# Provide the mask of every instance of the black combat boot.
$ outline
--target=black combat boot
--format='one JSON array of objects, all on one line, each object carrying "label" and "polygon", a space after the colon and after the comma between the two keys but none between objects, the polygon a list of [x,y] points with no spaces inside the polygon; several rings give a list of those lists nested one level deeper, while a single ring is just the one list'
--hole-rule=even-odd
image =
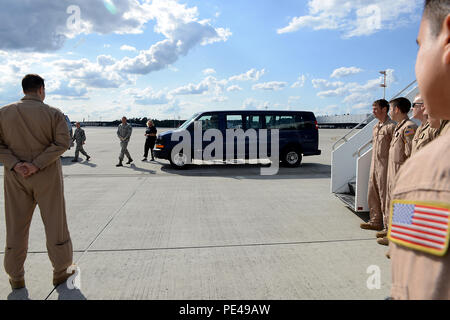
[{"label": "black combat boot", "polygon": [[118,167],[123,167],[122,161],[118,161],[120,162],[115,166]]},{"label": "black combat boot", "polygon": [[133,161],[134,160],[130,158],[126,164],[131,164]]}]

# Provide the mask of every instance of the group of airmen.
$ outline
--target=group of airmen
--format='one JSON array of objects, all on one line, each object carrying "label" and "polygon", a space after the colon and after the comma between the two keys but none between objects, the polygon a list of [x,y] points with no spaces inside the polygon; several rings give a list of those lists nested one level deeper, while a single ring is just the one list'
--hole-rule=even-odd
[{"label": "group of airmen", "polygon": [[[123,167],[123,161],[126,156],[128,160],[125,164],[131,164],[133,160],[128,150],[128,145],[130,141],[132,133],[132,125],[127,122],[127,118],[123,116],[122,123],[118,126],[117,133],[117,137],[119,138],[120,142],[121,149],[119,157],[119,162],[115,167]],[[88,155],[84,149],[84,145],[86,142],[86,135],[79,122],[76,122],[76,129],[71,140],[76,142],[75,156],[72,162],[79,162],[79,153],[83,154],[86,158],[86,161],[89,161],[91,157]],[[143,161],[147,159],[149,148],[151,148],[152,161],[153,159],[153,150],[154,141],[156,138],[156,130],[153,125],[153,123],[150,119],[147,124],[149,126],[153,129],[152,134],[146,133],[146,141],[145,152]],[[148,143],[149,141],[153,143],[153,145]]]},{"label": "group of airmen", "polygon": [[415,98],[413,106],[413,117],[422,122],[419,127],[407,117],[411,104],[406,98],[393,99],[389,104],[384,100],[378,100],[373,105],[373,113],[379,121],[373,130],[373,152],[370,176],[368,201],[370,210],[370,221],[362,224],[360,228],[380,231],[376,234],[378,243],[389,246],[388,257],[390,258],[392,280],[391,299],[450,299],[450,256],[449,252],[450,226],[450,54],[450,0],[425,0],[425,6],[417,41],[419,48],[416,64],[416,73],[420,94]]},{"label": "group of airmen", "polygon": [[[412,107],[413,119],[420,121],[420,127],[407,116],[411,109],[411,102],[406,98],[402,97],[394,99],[389,102],[383,99],[375,101],[372,106],[373,114],[379,122],[373,127],[372,140],[373,149],[369,180],[368,197],[368,202],[370,213],[370,222],[360,224],[361,229],[375,230],[378,244],[389,246],[388,233],[390,218],[390,211],[392,195],[397,173],[406,160],[440,135],[449,121],[430,118],[426,110],[423,98],[419,94],[415,97]],[[390,258],[389,252],[385,255]]]}]

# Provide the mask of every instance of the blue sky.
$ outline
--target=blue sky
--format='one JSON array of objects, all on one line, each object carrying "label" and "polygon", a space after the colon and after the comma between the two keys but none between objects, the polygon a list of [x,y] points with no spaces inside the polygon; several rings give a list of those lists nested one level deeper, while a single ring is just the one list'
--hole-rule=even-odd
[{"label": "blue sky", "polygon": [[310,110],[317,115],[370,112],[372,101],[383,97],[379,70],[388,70],[387,99],[415,80],[414,67],[417,50],[416,40],[422,8],[422,0],[353,0],[312,0],[308,1],[280,0],[221,0],[163,0],[33,0],[0,0],[3,9],[0,13],[0,105],[11,103],[21,98],[20,79],[27,73],[40,73],[47,81],[47,103],[59,108],[75,120],[113,120],[125,115],[129,117],[147,117],[161,119],[186,118],[195,112],[207,110],[244,109]]}]

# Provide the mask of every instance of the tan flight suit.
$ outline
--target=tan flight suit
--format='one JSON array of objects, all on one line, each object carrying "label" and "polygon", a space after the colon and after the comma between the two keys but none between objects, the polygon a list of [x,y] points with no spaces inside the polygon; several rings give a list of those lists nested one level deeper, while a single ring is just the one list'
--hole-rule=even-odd
[{"label": "tan flight suit", "polygon": [[418,150],[422,148],[429,143],[437,136],[438,130],[436,129],[431,128],[429,123],[427,121],[426,123],[422,123],[418,128],[413,139],[412,144],[412,154],[416,153]]},{"label": "tan flight suit", "polygon": [[412,146],[412,141],[418,126],[412,121],[407,118],[399,123],[396,126],[389,150],[388,170],[387,177],[387,192],[384,216],[384,224],[387,230],[389,223],[390,201],[397,173],[406,160],[411,156]]},{"label": "tan flight suit", "polygon": [[[6,244],[4,262],[5,270],[12,280],[19,281],[24,279],[24,264],[27,254],[29,229],[35,206],[39,206],[45,229],[48,254],[54,269],[54,278],[65,274],[67,269],[72,263],[72,245],[66,218],[62,168],[60,160],[60,156],[69,148],[70,138],[65,118],[60,111],[41,102],[37,96],[27,95],[21,101],[4,107],[0,109],[0,162],[4,164],[5,211],[6,219]],[[37,173],[26,179],[12,170],[18,162],[31,162],[40,169]]]},{"label": "tan flight suit", "polygon": [[373,129],[372,142],[373,146],[368,193],[368,203],[370,211],[370,223],[376,226],[382,226],[386,200],[388,160],[390,145],[396,125],[388,116],[384,123],[378,122]]},{"label": "tan flight suit", "polygon": [[[393,192],[393,200],[400,200],[432,202],[450,205],[450,129],[445,134],[437,138],[411,157],[400,170]],[[390,251],[392,266],[392,283],[391,296],[395,299],[450,299],[450,253],[448,252],[442,257],[415,250],[390,242]],[[448,130],[450,125],[446,125]]]}]

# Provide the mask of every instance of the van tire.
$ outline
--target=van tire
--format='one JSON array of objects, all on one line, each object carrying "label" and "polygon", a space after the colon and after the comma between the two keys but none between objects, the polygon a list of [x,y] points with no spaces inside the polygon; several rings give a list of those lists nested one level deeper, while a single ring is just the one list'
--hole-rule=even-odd
[{"label": "van tire", "polygon": [[290,147],[286,149],[285,149],[281,154],[280,160],[284,166],[293,168],[294,167],[299,167],[301,163],[302,159],[302,154],[299,148]]},{"label": "van tire", "polygon": [[171,155],[169,158],[170,163],[173,169],[182,170],[187,168],[188,163],[187,162],[187,158],[183,153],[179,153],[177,157],[178,158],[172,159]]}]

